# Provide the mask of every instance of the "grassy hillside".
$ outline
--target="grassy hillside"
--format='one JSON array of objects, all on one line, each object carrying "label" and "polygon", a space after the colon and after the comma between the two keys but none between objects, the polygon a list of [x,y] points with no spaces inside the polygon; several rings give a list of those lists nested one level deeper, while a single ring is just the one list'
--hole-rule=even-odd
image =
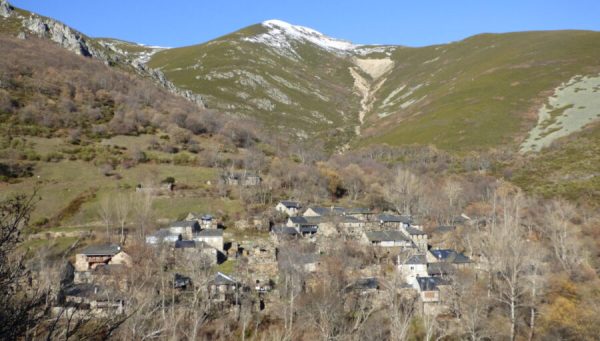
[{"label": "grassy hillside", "polygon": [[532,155],[512,166],[513,172],[511,180],[527,191],[545,197],[561,197],[584,204],[597,207],[600,203],[600,124],[595,124],[588,127],[582,132],[556,142],[548,148],[542,150],[539,155]]},{"label": "grassy hillside", "polygon": [[334,128],[345,129],[352,136],[348,128],[357,124],[361,98],[348,68],[360,69],[354,59],[373,60],[388,58],[393,62],[393,68],[375,80],[366,73],[361,74],[368,84],[370,108],[367,112],[361,136],[354,136],[355,145],[386,143],[393,145],[413,144],[433,144],[440,148],[452,151],[486,149],[503,145],[518,146],[535,123],[537,110],[557,86],[576,75],[594,75],[600,72],[600,33],[587,31],[552,31],[478,35],[456,43],[418,48],[395,48],[369,53],[358,49],[349,54],[334,53],[306,42],[290,41],[301,57],[286,56],[270,47],[244,40],[265,33],[265,27],[257,25],[204,44],[160,52],[151,59],[149,65],[162,70],[176,85],[204,95],[210,106],[226,111],[255,117],[271,126],[303,134]]},{"label": "grassy hillside", "polygon": [[[381,89],[375,108],[368,117],[367,137],[362,143],[387,143],[395,145],[410,143],[434,144],[446,150],[465,150],[492,147],[505,144],[513,145],[518,144],[536,120],[537,108],[543,104],[554,88],[575,75],[597,74],[600,70],[600,33],[581,31],[550,31],[501,34],[483,34],[452,44],[413,49],[400,49],[395,51],[393,57],[398,63]],[[393,98],[400,98],[397,105],[385,106],[384,102],[391,94]],[[394,94],[403,85],[405,89]],[[410,101],[416,102],[403,108]],[[387,117],[380,118],[383,111]],[[415,90],[406,96],[410,89]]]},{"label": "grassy hillside", "polygon": [[300,136],[321,134],[332,140],[346,141],[358,119],[358,98],[351,87],[353,80],[347,69],[353,64],[347,59],[307,44],[298,44],[294,46],[299,56],[296,60],[283,55],[272,49],[242,39],[264,32],[264,28],[258,24],[205,44],[162,51],[153,56],[148,65],[161,70],[177,86],[202,94],[209,108],[252,117],[280,132]]},{"label": "grassy hillside", "polygon": [[[51,228],[58,226],[86,226],[99,224],[99,204],[106,198],[114,199],[119,195],[134,196],[137,184],[156,185],[171,176],[182,191],[173,196],[158,196],[153,203],[157,219],[173,220],[190,211],[220,212],[221,216],[233,216],[242,210],[241,201],[224,198],[215,193],[219,170],[210,166],[241,158],[237,147],[250,147],[259,140],[258,130],[244,126],[243,120],[214,115],[179,97],[170,94],[150,82],[109,67],[99,61],[78,56],[47,41],[35,38],[24,40],[0,35],[0,199],[19,193],[33,193],[35,189],[40,199],[31,219],[36,225]],[[216,155],[210,165],[201,165],[202,155],[212,155]]]}]

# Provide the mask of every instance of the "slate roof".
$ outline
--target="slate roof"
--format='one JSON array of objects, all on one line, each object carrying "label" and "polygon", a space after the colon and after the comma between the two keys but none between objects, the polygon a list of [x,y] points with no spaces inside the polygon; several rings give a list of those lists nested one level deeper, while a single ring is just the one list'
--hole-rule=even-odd
[{"label": "slate roof", "polygon": [[215,274],[214,284],[217,285],[236,285],[237,283],[234,279],[220,272],[217,272],[216,276]]},{"label": "slate roof", "polygon": [[417,281],[419,285],[420,290],[423,291],[438,291],[440,285],[445,285],[449,284],[449,281],[442,279],[438,277],[417,277]]},{"label": "slate roof", "polygon": [[381,222],[399,222],[407,224],[411,224],[413,222],[412,221],[411,217],[406,216],[402,216],[386,214],[380,214],[377,219]]},{"label": "slate roof", "polygon": [[189,248],[195,248],[196,246],[196,242],[192,240],[177,240],[174,247],[178,249]]},{"label": "slate roof", "polygon": [[295,208],[299,209],[301,206],[299,202],[291,201],[280,201],[281,204],[288,208]]},{"label": "slate roof", "polygon": [[427,264],[426,256],[423,254],[416,254],[418,255],[413,255],[410,257],[408,259],[405,263],[406,264]]},{"label": "slate roof", "polygon": [[122,251],[121,246],[117,244],[94,244],[96,245],[91,245],[83,249],[80,253],[89,256],[106,256],[108,255],[113,256]]},{"label": "slate roof", "polygon": [[300,230],[301,233],[315,233],[318,231],[318,227],[316,226],[308,225],[304,225],[306,226],[300,226],[299,230]]},{"label": "slate roof", "polygon": [[292,223],[298,225],[303,226],[310,225],[317,225],[321,222],[321,218],[319,217],[306,217],[303,216],[299,217],[291,217],[289,218]]},{"label": "slate roof", "polygon": [[120,295],[110,288],[109,288],[95,284],[87,283],[82,283],[80,284],[73,284],[63,289],[62,293],[66,296],[86,298],[91,300],[95,300],[114,301],[120,299]]},{"label": "slate roof", "polygon": [[197,235],[197,236],[204,237],[222,237],[223,235],[223,230],[221,229],[203,229],[205,230],[201,230]]},{"label": "slate roof", "polygon": [[401,231],[389,230],[391,231],[370,231],[366,233],[367,237],[371,242],[392,241],[410,241]]},{"label": "slate roof", "polygon": [[466,256],[453,250],[449,249],[435,249],[430,251],[436,259],[446,262],[458,264],[471,263],[470,259]]},{"label": "slate roof", "polygon": [[308,208],[310,209],[321,216],[342,215],[346,212],[346,209],[342,207],[337,207],[333,206],[335,207],[312,207]]},{"label": "slate roof", "polygon": [[281,234],[294,236],[299,234],[297,230],[293,227],[283,226],[274,226],[271,231],[276,234]]}]

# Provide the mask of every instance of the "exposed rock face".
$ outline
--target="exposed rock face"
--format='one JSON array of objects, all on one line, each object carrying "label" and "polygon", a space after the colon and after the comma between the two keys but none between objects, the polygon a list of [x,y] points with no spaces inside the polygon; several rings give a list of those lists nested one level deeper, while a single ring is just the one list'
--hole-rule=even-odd
[{"label": "exposed rock face", "polygon": [[161,71],[147,67],[146,65],[138,62],[134,62],[133,65],[140,74],[144,75],[148,75],[154,80],[167,90],[172,93],[176,95],[180,96],[194,103],[202,108],[207,108],[201,96],[192,92],[188,90],[184,90],[177,87],[170,81],[169,81]]},{"label": "exposed rock face", "polygon": [[81,33],[73,30],[61,23],[50,19],[46,19],[36,16],[32,16],[23,20],[23,26],[31,32],[39,36],[40,37],[49,39],[55,42],[64,48],[81,55],[86,56],[103,57],[99,52],[91,48]]},{"label": "exposed rock face", "polygon": [[[203,108],[205,107],[204,103],[200,95],[195,94],[188,90],[184,90],[177,88],[174,84],[167,80],[162,72],[147,67],[138,61],[131,61],[114,50],[108,54],[103,48],[94,47],[86,37],[81,33],[72,29],[64,24],[54,20],[40,17],[36,15],[32,15],[28,18],[24,18],[22,24],[26,30],[42,38],[48,39],[58,44],[62,47],[73,52],[83,56],[96,58],[107,64],[122,62],[130,65],[143,76],[148,76],[172,93],[181,96]],[[4,0],[0,0],[1,5],[0,10],[5,4],[10,8]]]},{"label": "exposed rock face", "polygon": [[12,14],[12,10],[13,10],[9,3],[5,0],[0,0],[0,17],[8,17]]}]

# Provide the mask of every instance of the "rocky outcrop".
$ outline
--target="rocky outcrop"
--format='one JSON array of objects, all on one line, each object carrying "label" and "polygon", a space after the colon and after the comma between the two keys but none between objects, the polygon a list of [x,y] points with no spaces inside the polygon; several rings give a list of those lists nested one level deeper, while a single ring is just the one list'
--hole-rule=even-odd
[{"label": "rocky outcrop", "polygon": [[13,9],[10,5],[6,0],[0,0],[0,17],[7,17],[11,16]]},{"label": "rocky outcrop", "polygon": [[157,83],[168,91],[174,94],[182,97],[194,103],[202,108],[207,108],[201,96],[190,91],[191,90],[186,90],[176,87],[172,82],[167,79],[163,73],[159,70],[147,67],[145,64],[136,61],[132,63],[132,64],[137,71],[143,76],[149,76]]},{"label": "rocky outcrop", "polygon": [[[23,29],[27,32],[20,32],[18,36],[24,40],[29,33],[44,39],[47,39],[56,43],[60,46],[79,55],[90,57],[100,60],[109,65],[119,64],[131,67],[143,77],[149,77],[173,94],[178,95],[204,108],[205,106],[201,96],[195,94],[190,91],[177,88],[172,82],[168,81],[162,72],[149,68],[142,62],[128,58],[124,53],[113,48],[109,49],[93,42],[83,34],[58,21],[40,16],[32,13],[29,17],[21,17]],[[13,9],[6,0],[0,0],[0,17],[6,17],[11,16]]]},{"label": "rocky outcrop", "polygon": [[23,26],[32,33],[42,38],[46,38],[58,44],[62,47],[76,53],[84,56],[105,57],[104,55],[90,46],[82,34],[59,22],[34,15],[23,20]]}]

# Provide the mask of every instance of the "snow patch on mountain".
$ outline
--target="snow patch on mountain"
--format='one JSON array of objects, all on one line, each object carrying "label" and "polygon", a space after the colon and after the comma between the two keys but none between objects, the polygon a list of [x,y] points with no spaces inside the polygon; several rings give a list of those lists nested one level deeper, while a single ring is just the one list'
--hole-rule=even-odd
[{"label": "snow patch on mountain", "polygon": [[308,42],[328,51],[340,53],[341,52],[352,51],[360,46],[347,41],[331,38],[313,29],[307,27],[294,25],[288,23],[280,20],[269,20],[261,23],[269,31],[255,36],[243,38],[245,41],[264,44],[274,48],[282,53],[286,53],[287,56],[295,59],[299,56],[291,44],[292,41],[303,41]]}]

